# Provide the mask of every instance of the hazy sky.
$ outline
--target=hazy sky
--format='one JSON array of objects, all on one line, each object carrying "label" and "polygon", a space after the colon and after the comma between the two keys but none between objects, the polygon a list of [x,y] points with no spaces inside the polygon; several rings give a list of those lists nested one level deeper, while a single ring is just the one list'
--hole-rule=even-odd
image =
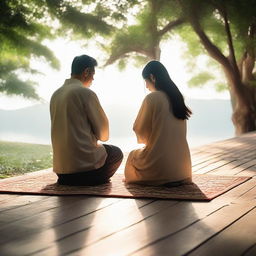
[{"label": "hazy sky", "polygon": [[[144,82],[141,76],[141,69],[135,68],[131,63],[125,70],[121,72],[117,70],[116,66],[112,65],[104,69],[97,68],[95,78],[91,89],[97,93],[102,105],[115,105],[117,106],[121,104],[128,105],[132,104],[139,107],[147,92],[145,88]],[[93,47],[81,48],[78,42],[71,42],[63,39],[59,39],[53,42],[48,42],[49,47],[53,50],[56,56],[60,61],[62,68],[58,71],[51,69],[48,64],[38,60],[32,62],[32,67],[46,74],[44,76],[40,75],[30,78],[38,81],[38,85],[37,90],[39,95],[43,98],[45,102],[49,102],[51,96],[54,91],[63,84],[64,80],[70,77],[70,66],[73,58],[78,55],[85,54],[90,55],[100,60],[101,53]],[[216,99],[229,99],[229,92],[220,93],[216,93],[214,89],[209,87],[193,89],[187,87],[187,82],[191,75],[186,71],[185,62],[182,57],[183,49],[184,46],[176,41],[170,41],[162,46],[162,54],[161,61],[166,67],[171,77],[183,94],[185,98]],[[16,109],[40,103],[35,101],[25,100],[20,97],[7,97],[0,94],[0,109]],[[99,63],[101,66],[103,63]]]}]

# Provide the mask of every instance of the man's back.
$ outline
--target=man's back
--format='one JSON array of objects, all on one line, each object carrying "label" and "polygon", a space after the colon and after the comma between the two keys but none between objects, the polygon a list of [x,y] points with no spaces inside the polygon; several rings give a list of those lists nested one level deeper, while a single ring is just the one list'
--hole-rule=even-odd
[{"label": "man's back", "polygon": [[65,174],[96,169],[102,166],[106,158],[106,152],[103,146],[97,144],[98,139],[104,141],[108,139],[108,121],[95,93],[88,88],[84,88],[79,80],[75,79],[67,79],[62,87],[57,90],[53,95],[51,99],[50,106],[51,120],[52,126],[51,130],[53,151],[53,170],[59,174]]}]

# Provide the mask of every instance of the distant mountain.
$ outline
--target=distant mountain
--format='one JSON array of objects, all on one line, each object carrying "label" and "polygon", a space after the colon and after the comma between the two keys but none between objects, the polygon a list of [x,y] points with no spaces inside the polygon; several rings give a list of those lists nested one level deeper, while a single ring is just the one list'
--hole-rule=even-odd
[{"label": "distant mountain", "polygon": [[[234,129],[231,120],[231,106],[229,100],[201,100],[191,99],[187,101],[187,105],[192,109],[193,114],[188,123],[188,138],[193,145],[197,145],[217,140],[233,137],[234,135]],[[0,110],[0,140],[10,140],[43,143],[50,143],[50,125],[49,104],[39,104],[34,106],[16,110]],[[132,129],[133,123],[138,111],[139,110],[132,106],[113,105],[105,106],[105,110],[109,118],[111,137],[116,138],[124,138],[134,136]]]},{"label": "distant mountain", "polygon": [[[15,138],[19,139],[24,137],[24,141],[32,142],[36,142],[38,138],[38,143],[50,143],[50,123],[49,108],[48,104],[39,104],[33,106],[16,110],[0,110],[0,139],[2,140],[6,139],[7,140],[15,140]],[[31,137],[31,140],[28,138]]]}]

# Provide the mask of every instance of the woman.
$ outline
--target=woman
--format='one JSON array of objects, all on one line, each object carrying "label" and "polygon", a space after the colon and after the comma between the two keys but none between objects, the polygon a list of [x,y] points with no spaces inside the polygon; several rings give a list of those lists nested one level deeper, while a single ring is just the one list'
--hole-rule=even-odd
[{"label": "woman", "polygon": [[125,181],[128,183],[136,183],[150,185],[159,185],[174,186],[191,182],[191,162],[190,153],[186,137],[186,121],[192,113],[186,106],[182,95],[174,83],[169,76],[168,72],[164,66],[158,61],[150,61],[143,69],[142,75],[145,80],[146,87],[152,92],[145,97],[134,124],[133,129],[136,134],[138,143],[144,143],[145,147],[131,151],[126,162],[125,173]]}]

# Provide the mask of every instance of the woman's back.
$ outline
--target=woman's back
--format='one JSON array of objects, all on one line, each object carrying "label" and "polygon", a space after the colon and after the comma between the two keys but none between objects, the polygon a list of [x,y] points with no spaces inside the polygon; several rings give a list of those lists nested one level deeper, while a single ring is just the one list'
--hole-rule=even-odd
[{"label": "woman's back", "polygon": [[148,184],[158,185],[170,182],[183,180],[191,177],[191,163],[190,154],[186,138],[186,120],[179,119],[174,116],[172,111],[172,107],[168,97],[163,91],[154,91],[145,97],[141,108],[134,124],[134,130],[137,136],[138,142],[146,144],[144,148],[132,151],[129,156],[125,170],[126,182],[136,182]]}]

